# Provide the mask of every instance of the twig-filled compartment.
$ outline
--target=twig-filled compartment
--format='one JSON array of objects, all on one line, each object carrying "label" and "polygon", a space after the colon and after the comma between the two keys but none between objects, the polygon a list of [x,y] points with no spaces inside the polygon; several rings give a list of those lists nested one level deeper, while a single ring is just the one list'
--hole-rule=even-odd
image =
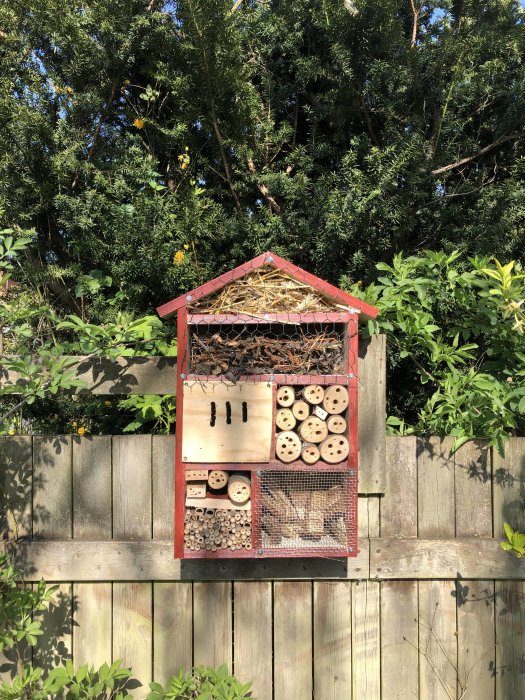
[{"label": "twig-filled compartment", "polygon": [[260,473],[260,501],[253,504],[254,519],[261,527],[261,549],[278,557],[278,550],[293,550],[313,556],[322,554],[324,550],[354,551],[356,544],[356,509],[357,479],[352,472],[289,472],[266,471]]},{"label": "twig-filled compartment", "polygon": [[349,393],[345,386],[335,384],[330,386],[312,385],[301,387],[285,385],[278,388],[276,393],[277,405],[275,423],[276,427],[275,458],[286,464],[300,460],[309,465],[322,461],[328,464],[338,464],[347,459],[349,454],[349,443],[345,434],[347,430],[347,411],[349,403]]},{"label": "twig-filled compartment", "polygon": [[311,323],[303,326],[296,324],[275,324],[246,327],[225,324],[214,326],[193,326],[190,342],[190,374],[205,376],[226,376],[232,379],[240,377],[274,373],[279,374],[321,375],[340,374],[346,371],[343,337],[343,325],[334,323],[324,324]]}]

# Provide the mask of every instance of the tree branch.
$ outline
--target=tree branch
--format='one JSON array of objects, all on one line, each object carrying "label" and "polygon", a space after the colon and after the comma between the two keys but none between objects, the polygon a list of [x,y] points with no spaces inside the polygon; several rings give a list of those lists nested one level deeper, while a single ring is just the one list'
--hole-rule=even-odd
[{"label": "tree branch", "polygon": [[[257,187],[270,206],[273,212],[277,214],[281,214],[281,208],[274,198],[270,195],[267,187],[262,183],[257,183]],[[248,157],[247,162],[249,171],[252,175],[256,175],[256,171],[255,166],[252,159]]]},{"label": "tree branch", "polygon": [[508,141],[520,138],[523,134],[507,134],[502,136],[492,143],[471,156],[467,157],[455,162],[439,168],[432,170],[430,174],[438,175],[466,164],[484,155],[500,145]]},{"label": "tree branch", "polygon": [[361,90],[359,90],[359,95],[360,105],[362,110],[365,117],[366,122],[369,134],[373,143],[376,147],[380,148],[380,143],[377,137],[373,128],[371,120],[370,113],[368,109],[363,95]]}]

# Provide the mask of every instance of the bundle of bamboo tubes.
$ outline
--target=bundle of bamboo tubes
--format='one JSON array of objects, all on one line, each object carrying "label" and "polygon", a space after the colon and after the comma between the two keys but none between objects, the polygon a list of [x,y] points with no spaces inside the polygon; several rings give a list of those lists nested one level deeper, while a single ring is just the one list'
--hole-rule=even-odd
[{"label": "bundle of bamboo tubes", "polygon": [[186,507],[184,522],[184,547],[191,551],[207,551],[251,549],[252,545],[251,526],[251,511],[238,511],[222,509]]}]

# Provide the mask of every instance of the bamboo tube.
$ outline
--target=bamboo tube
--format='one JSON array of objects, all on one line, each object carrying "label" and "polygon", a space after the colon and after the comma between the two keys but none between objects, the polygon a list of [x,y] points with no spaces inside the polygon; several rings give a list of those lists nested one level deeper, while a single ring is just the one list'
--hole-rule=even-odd
[{"label": "bamboo tube", "polygon": [[301,421],[307,418],[310,413],[310,406],[306,401],[300,400],[294,403],[291,408],[292,412],[294,416],[297,420]]},{"label": "bamboo tube", "polygon": [[291,430],[295,427],[297,422],[295,416],[290,408],[282,408],[277,411],[276,416],[276,420],[275,422],[277,427],[282,430]]},{"label": "bamboo tube", "polygon": [[292,387],[288,386],[282,386],[277,390],[276,399],[279,406],[286,407],[290,407],[294,403],[295,399],[295,393]]},{"label": "bamboo tube", "polygon": [[346,387],[339,385],[332,385],[327,388],[322,403],[324,409],[330,414],[340,414],[348,408],[349,398],[348,390]]},{"label": "bamboo tube", "polygon": [[328,429],[326,423],[316,416],[311,415],[299,426],[299,436],[307,443],[320,443],[325,440],[328,434]]},{"label": "bamboo tube", "polygon": [[319,385],[312,384],[305,387],[303,391],[303,396],[306,401],[307,402],[312,405],[317,405],[322,403],[325,393],[323,387]]},{"label": "bamboo tube", "polygon": [[338,434],[344,434],[347,428],[347,423],[344,417],[340,415],[330,415],[327,420],[327,425],[329,433]]},{"label": "bamboo tube", "polygon": [[299,458],[301,451],[301,441],[296,433],[289,431],[284,431],[277,435],[275,450],[277,458],[286,463],[294,461]]}]

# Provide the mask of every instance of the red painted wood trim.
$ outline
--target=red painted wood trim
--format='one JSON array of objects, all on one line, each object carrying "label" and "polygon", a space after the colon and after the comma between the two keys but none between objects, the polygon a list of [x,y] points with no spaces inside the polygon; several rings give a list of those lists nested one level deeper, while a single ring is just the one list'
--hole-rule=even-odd
[{"label": "red painted wood trim", "polygon": [[373,307],[291,263],[270,252],[266,252],[183,295],[158,307],[157,312],[161,318],[168,318],[189,303],[202,298],[236,280],[248,273],[266,264],[272,264],[277,268],[288,274],[292,278],[310,285],[335,302],[344,306],[357,309],[366,319],[375,319],[379,310]]},{"label": "red painted wood trim", "polygon": [[[243,375],[239,377],[237,381],[242,382],[274,382],[280,385],[295,385],[320,384],[324,385],[337,384],[348,386],[357,383],[356,377],[349,377],[346,375],[306,375],[270,374],[263,374],[259,375]],[[227,384],[232,384],[231,380],[223,375],[201,375],[189,374],[186,381],[191,382],[221,381]]]},{"label": "red painted wood trim", "polygon": [[240,324],[244,325],[249,324],[260,325],[268,323],[290,323],[294,325],[298,325],[304,323],[346,323],[358,314],[342,311],[340,312],[285,313],[267,313],[259,315],[239,314],[188,314],[188,321],[189,325]]},{"label": "red painted wood trim", "polygon": [[[349,444],[349,455],[348,460],[351,467],[357,470],[358,466],[358,386],[356,381],[350,386],[348,386],[349,396],[349,404],[347,412],[348,420],[347,431],[348,429],[347,437]],[[357,378],[358,362],[358,328],[355,319],[348,323],[347,331],[348,370]]]},{"label": "red painted wood trim", "polygon": [[189,349],[188,344],[188,327],[186,321],[186,308],[178,314],[177,323],[177,332],[179,350],[177,358],[177,382],[176,425],[175,475],[175,493],[174,554],[175,558],[182,558],[184,554],[184,526],[185,494],[186,486],[182,456],[183,405],[184,401],[183,382],[182,376],[187,370]]}]

